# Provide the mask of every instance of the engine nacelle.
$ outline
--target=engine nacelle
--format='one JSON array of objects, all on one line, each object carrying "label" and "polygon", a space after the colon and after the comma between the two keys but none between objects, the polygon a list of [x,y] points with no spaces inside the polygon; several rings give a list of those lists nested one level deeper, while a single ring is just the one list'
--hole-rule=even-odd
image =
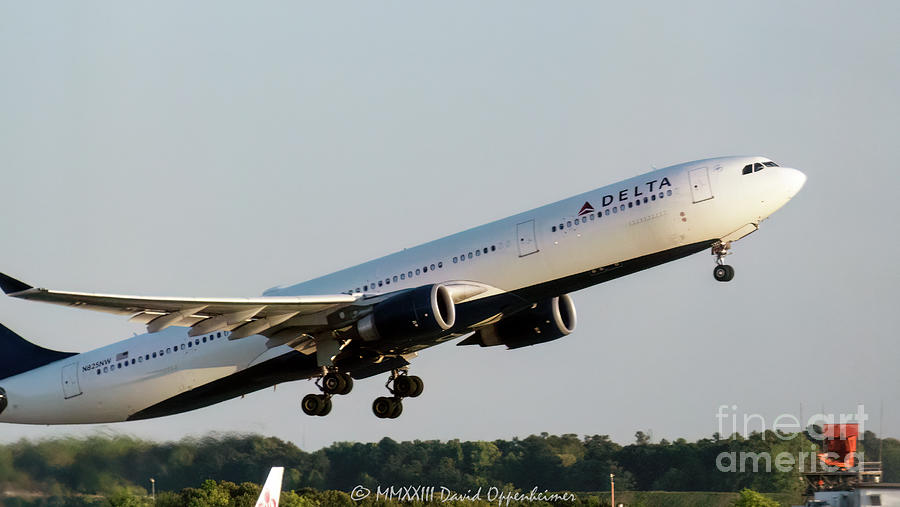
[{"label": "engine nacelle", "polygon": [[531,308],[503,319],[496,324],[480,330],[474,335],[460,344],[478,344],[484,347],[504,344],[510,349],[519,348],[555,340],[574,332],[576,325],[576,313],[573,301],[569,295],[562,295],[536,304]]},{"label": "engine nacelle", "polygon": [[414,339],[449,330],[455,323],[456,312],[454,302],[448,289],[444,285],[436,284],[423,286],[396,295],[374,306],[373,311],[358,321],[356,327],[357,332],[364,341],[407,339]]}]

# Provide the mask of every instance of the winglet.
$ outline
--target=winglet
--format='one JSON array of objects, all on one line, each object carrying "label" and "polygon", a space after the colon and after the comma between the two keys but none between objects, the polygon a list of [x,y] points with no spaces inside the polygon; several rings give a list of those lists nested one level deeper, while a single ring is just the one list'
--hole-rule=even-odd
[{"label": "winglet", "polygon": [[8,295],[24,291],[33,288],[33,287],[19,280],[13,278],[3,273],[0,273],[0,288]]}]

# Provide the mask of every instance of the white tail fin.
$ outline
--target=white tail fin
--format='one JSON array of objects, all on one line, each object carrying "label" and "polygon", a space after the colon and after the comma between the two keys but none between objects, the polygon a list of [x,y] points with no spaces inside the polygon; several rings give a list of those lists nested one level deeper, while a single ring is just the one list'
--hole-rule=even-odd
[{"label": "white tail fin", "polygon": [[270,471],[258,500],[255,505],[258,507],[278,507],[279,503],[284,467],[273,467]]}]

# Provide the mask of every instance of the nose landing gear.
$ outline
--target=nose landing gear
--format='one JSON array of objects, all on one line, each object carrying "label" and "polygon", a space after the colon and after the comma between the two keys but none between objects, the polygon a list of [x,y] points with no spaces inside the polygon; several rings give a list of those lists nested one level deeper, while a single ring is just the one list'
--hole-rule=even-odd
[{"label": "nose landing gear", "polygon": [[711,254],[717,256],[716,265],[713,272],[714,277],[717,281],[726,282],[733,279],[735,272],[732,266],[725,264],[725,257],[730,254],[731,242],[720,242],[713,244]]},{"label": "nose landing gear", "polygon": [[331,399],[333,395],[343,395],[347,394],[352,390],[353,384],[353,378],[348,374],[335,371],[330,371],[316,381],[316,386],[321,390],[323,394],[309,394],[304,397],[301,402],[301,407],[304,413],[311,416],[324,416],[330,413],[332,406]]},{"label": "nose landing gear", "polygon": [[393,370],[385,386],[393,396],[391,397],[379,397],[373,402],[372,409],[374,414],[380,418],[397,418],[403,411],[402,398],[407,397],[418,397],[423,391],[424,387],[424,383],[420,377],[408,375],[406,371],[397,370]]}]

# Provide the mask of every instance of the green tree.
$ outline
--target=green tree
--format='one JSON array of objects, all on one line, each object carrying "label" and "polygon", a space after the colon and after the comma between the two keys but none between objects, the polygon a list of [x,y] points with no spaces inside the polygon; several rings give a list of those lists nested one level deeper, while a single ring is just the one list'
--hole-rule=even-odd
[{"label": "green tree", "polygon": [[742,489],[740,492],[739,497],[732,502],[735,507],[780,507],[779,502],[771,499],[755,491],[748,489]]},{"label": "green tree", "polygon": [[647,445],[651,443],[651,437],[640,430],[635,433],[635,445]]}]

